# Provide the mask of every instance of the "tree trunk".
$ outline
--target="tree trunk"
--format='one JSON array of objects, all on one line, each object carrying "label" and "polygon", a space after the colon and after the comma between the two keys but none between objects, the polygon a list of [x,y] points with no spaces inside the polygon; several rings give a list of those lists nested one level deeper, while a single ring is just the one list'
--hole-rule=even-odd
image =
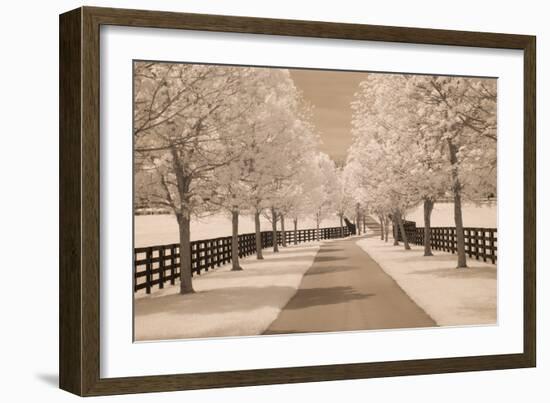
[{"label": "tree trunk", "polygon": [[320,216],[318,212],[316,215],[316,241],[319,242],[320,240]]},{"label": "tree trunk", "polygon": [[185,294],[194,293],[192,282],[191,250],[190,241],[190,218],[189,213],[180,214],[176,215],[179,229],[180,269],[180,293]]},{"label": "tree trunk", "polygon": [[431,245],[431,215],[433,208],[434,204],[433,200],[429,198],[425,198],[424,201],[424,256],[433,256]]},{"label": "tree trunk", "polygon": [[458,170],[457,148],[449,138],[447,141],[449,149],[450,160],[452,168],[451,172],[452,176],[452,188],[454,199],[454,217],[456,230],[457,244],[457,268],[467,268],[465,249],[464,230],[462,217],[461,204],[461,187]]},{"label": "tree trunk", "polygon": [[295,217],[293,221],[294,227],[294,244],[297,245],[298,243],[298,228],[297,230],[298,223],[298,219],[296,218]]},{"label": "tree trunk", "polygon": [[340,222],[340,230],[341,228],[340,235],[342,237],[344,237],[344,233],[343,220],[343,214],[339,214]]},{"label": "tree trunk", "polygon": [[357,204],[356,207],[356,231],[357,235],[361,235],[361,227],[360,222],[361,216],[359,204]]},{"label": "tree trunk", "polygon": [[397,225],[397,221],[394,214],[394,216],[392,216],[392,233],[394,241],[393,244],[394,246],[398,246],[399,245],[398,236]]},{"label": "tree trunk", "polygon": [[411,249],[409,245],[403,222],[401,215],[401,213],[398,213],[396,214],[397,220],[401,234],[404,245],[404,249],[406,250],[410,250]]},{"label": "tree trunk", "polygon": [[382,216],[379,216],[380,226],[381,233],[380,235],[380,239],[383,240],[384,240],[384,235],[385,229],[387,232],[387,229],[384,228],[384,224]]},{"label": "tree trunk", "polygon": [[388,225],[389,227],[389,221],[387,217],[388,216],[384,216],[383,221],[384,219],[385,233],[385,242],[388,242],[389,238],[389,230]]},{"label": "tree trunk", "polygon": [[239,241],[238,226],[239,210],[237,206],[234,206],[232,210],[232,248],[231,246],[232,254],[232,266],[231,271],[241,271],[242,269],[239,262]]},{"label": "tree trunk", "polygon": [[271,209],[272,224],[272,228],[273,248],[273,252],[279,252],[277,236],[277,215],[276,210],[273,206]]},{"label": "tree trunk", "polygon": [[280,213],[281,229],[282,245],[283,247],[287,247],[286,237],[285,222],[284,215]]},{"label": "tree trunk", "polygon": [[176,148],[172,147],[170,150],[173,158],[173,166],[176,176],[177,187],[180,199],[180,211],[175,211],[179,229],[180,269],[180,294],[187,294],[195,292],[192,285],[192,272],[190,230],[190,212],[185,205],[188,201],[190,188],[192,177],[188,175],[184,175],[184,167]]},{"label": "tree trunk", "polygon": [[256,211],[254,215],[255,225],[255,232],[256,252],[256,256],[258,260],[260,260],[264,259],[263,255],[262,246],[261,227],[260,222],[260,212]]}]

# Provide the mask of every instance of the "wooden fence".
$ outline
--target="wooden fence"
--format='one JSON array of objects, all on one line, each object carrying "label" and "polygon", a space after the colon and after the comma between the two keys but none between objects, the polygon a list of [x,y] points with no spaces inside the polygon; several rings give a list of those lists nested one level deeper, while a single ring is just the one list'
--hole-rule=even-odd
[{"label": "wooden fence", "polygon": [[[495,265],[497,258],[497,228],[488,228],[466,227],[464,229],[465,247],[466,253],[469,257],[486,262],[489,260]],[[431,227],[431,245],[434,250],[438,250],[455,253],[457,245],[456,234],[456,227]],[[410,225],[410,221],[405,230],[409,243],[420,245],[424,245],[424,228]],[[402,241],[401,233],[398,230],[398,239]]]},{"label": "wooden fence", "polygon": [[[134,292],[144,288],[148,294],[155,285],[161,289],[164,288],[164,284],[168,283],[173,285],[180,276],[179,243],[171,244],[134,248]],[[211,239],[192,241],[190,246],[191,250],[191,257],[192,273],[200,275],[202,271],[207,271],[231,262],[232,256],[232,236]],[[285,231],[286,244],[297,244],[316,240],[317,229],[294,230]],[[255,233],[239,234],[238,241],[239,258],[245,257],[256,253],[256,244]],[[347,227],[319,228],[319,239],[331,239],[345,237],[351,235]],[[262,248],[273,247],[273,231],[261,231]],[[282,245],[282,231],[277,231],[277,244]]]}]

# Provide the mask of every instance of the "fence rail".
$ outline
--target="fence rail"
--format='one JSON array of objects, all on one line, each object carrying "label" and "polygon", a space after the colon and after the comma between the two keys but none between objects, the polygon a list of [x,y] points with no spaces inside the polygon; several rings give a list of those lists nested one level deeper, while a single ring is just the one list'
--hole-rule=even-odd
[{"label": "fence rail", "polygon": [[[152,287],[157,286],[162,289],[166,283],[173,285],[180,275],[180,262],[179,243],[144,247],[134,248],[134,292],[144,289],[150,294]],[[192,274],[199,274],[203,271],[207,271],[231,262],[232,256],[232,236],[211,239],[192,241],[190,245]],[[286,244],[297,244],[317,240],[317,229],[285,230]],[[240,258],[256,253],[256,243],[255,232],[238,235],[238,249]],[[319,228],[319,239],[332,239],[350,236],[350,232],[347,227]],[[261,238],[262,249],[273,246],[273,231],[261,231]],[[277,231],[277,244],[282,246],[282,231]]]},{"label": "fence rail", "polygon": [[[469,257],[486,262],[489,260],[495,265],[497,258],[497,228],[492,228],[464,227],[465,248],[466,253]],[[434,250],[438,250],[455,253],[457,248],[456,227],[431,227],[431,246]],[[413,244],[420,245],[424,245],[424,228],[411,225],[409,221],[405,227],[405,231],[408,241]],[[402,236],[398,229],[398,239],[402,242]]]}]

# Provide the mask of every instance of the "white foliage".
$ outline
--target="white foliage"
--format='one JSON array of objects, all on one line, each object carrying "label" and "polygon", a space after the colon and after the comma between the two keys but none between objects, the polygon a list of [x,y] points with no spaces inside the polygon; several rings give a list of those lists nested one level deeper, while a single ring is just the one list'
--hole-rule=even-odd
[{"label": "white foliage", "polygon": [[353,114],[353,143],[349,150],[346,170],[351,178],[356,199],[368,204],[371,211],[378,215],[385,215],[395,211],[404,212],[425,199],[436,200],[450,193],[452,185],[449,146],[453,145],[459,151],[457,164],[462,193],[466,196],[477,197],[495,192],[496,182],[496,89],[494,80],[454,77],[368,74],[366,79],[362,82],[352,104]]}]

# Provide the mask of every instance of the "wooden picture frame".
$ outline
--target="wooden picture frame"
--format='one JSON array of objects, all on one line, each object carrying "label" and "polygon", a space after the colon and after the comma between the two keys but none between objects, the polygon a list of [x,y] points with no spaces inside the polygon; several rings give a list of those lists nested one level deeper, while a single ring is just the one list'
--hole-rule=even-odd
[{"label": "wooden picture frame", "polygon": [[[240,17],[86,7],[82,7],[60,15],[60,304],[60,388],[84,396],[180,390],[336,380],[531,367],[536,363],[535,269],[536,265],[536,118],[536,42],[534,36],[319,22]],[[524,296],[523,353],[495,355],[281,368],[115,378],[100,378],[100,290],[99,267],[100,223],[99,120],[100,29],[102,25],[181,29],[236,33],[244,33],[442,45],[522,50],[524,54],[524,151],[524,231],[523,260]]]}]

